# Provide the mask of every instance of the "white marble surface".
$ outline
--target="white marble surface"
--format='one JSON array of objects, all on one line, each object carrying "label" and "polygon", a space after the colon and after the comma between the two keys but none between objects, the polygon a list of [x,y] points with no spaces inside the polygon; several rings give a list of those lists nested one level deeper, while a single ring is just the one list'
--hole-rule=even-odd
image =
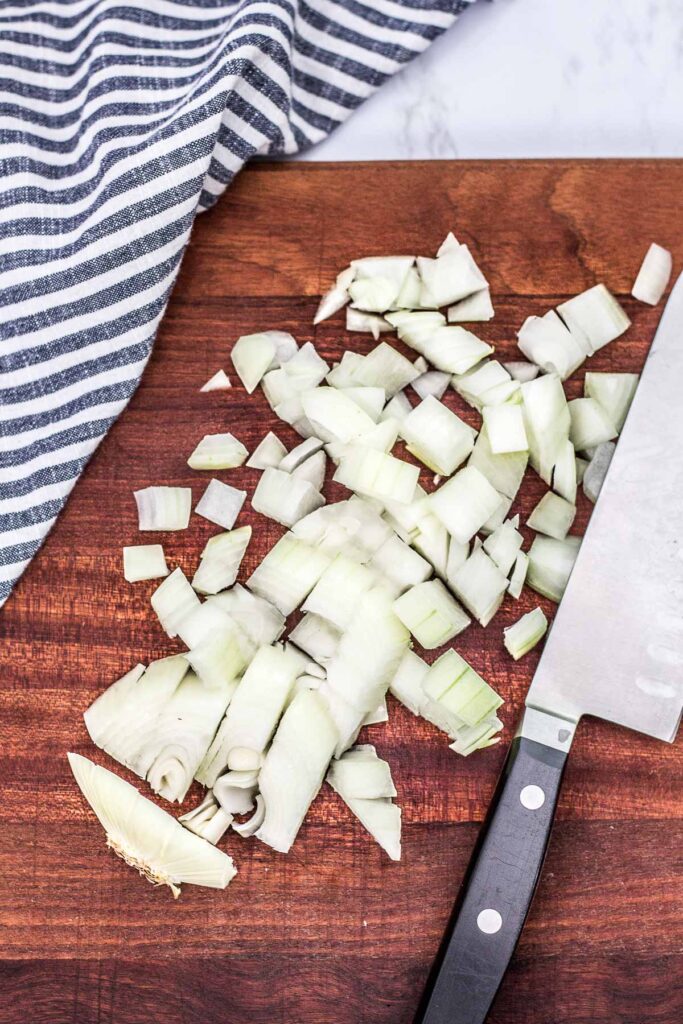
[{"label": "white marble surface", "polygon": [[683,0],[494,0],[480,0],[419,58],[389,82],[328,139],[302,158],[320,160],[598,156],[683,156]]}]

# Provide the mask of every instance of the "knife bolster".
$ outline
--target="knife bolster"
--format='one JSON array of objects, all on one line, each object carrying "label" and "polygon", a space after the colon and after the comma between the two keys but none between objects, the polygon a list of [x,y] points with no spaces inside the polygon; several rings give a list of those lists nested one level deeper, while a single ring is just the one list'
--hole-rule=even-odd
[{"label": "knife bolster", "polygon": [[578,723],[531,707],[526,707],[516,733],[517,738],[522,737],[566,753],[569,751]]}]

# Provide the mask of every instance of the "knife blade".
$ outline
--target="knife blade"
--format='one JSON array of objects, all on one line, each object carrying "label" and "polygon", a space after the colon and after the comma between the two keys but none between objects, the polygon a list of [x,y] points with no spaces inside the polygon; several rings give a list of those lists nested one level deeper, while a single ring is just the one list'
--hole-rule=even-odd
[{"label": "knife blade", "polygon": [[415,1024],[483,1024],[517,944],[542,867],[567,757],[581,716],[592,715],[669,742],[674,740],[683,708],[683,376],[683,278],[681,274],[667,303],[611,464],[525,702],[526,707],[466,875],[456,907],[415,1018]]}]

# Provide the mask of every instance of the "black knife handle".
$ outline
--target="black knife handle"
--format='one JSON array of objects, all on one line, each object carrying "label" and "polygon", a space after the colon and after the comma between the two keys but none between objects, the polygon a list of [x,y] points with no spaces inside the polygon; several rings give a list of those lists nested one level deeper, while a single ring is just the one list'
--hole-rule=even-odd
[{"label": "black knife handle", "polygon": [[547,847],[568,750],[555,748],[519,735],[513,742],[488,815],[469,866],[453,916],[415,1018],[415,1024],[480,1024],[484,1022],[513,954],[533,897]]}]

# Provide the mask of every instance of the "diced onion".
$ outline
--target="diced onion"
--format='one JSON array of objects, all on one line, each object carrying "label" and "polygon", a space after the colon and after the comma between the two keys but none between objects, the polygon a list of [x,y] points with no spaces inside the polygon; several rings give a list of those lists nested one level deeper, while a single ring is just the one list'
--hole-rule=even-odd
[{"label": "diced onion", "polygon": [[381,500],[388,499],[403,503],[409,503],[413,499],[419,475],[419,469],[388,454],[359,445],[350,445],[332,479],[361,494]]},{"label": "diced onion", "polygon": [[323,504],[325,499],[308,480],[269,466],[262,474],[252,497],[252,508],[287,527],[293,526],[297,521]]},{"label": "diced onion", "polygon": [[354,307],[348,306],[346,312],[346,330],[349,332],[371,333],[374,339],[377,340],[382,332],[392,331],[392,326],[381,316],[375,313],[368,313]]},{"label": "diced onion", "polygon": [[577,488],[577,464],[574,446],[570,440],[566,440],[559,449],[552,476],[552,483],[553,489],[571,504],[575,504]]},{"label": "diced onion", "polygon": [[528,317],[518,332],[518,345],[523,354],[531,361],[549,373],[556,373],[564,381],[584,362],[587,353],[579,340],[577,340],[555,311],[551,310],[541,317],[534,316]]},{"label": "diced onion", "polygon": [[303,393],[301,399],[304,412],[306,416],[314,426],[322,439],[327,441],[336,440],[348,443],[374,427],[374,421],[358,404],[338,389],[328,386],[308,390]]},{"label": "diced onion", "polygon": [[634,283],[631,294],[638,300],[653,306],[658,304],[666,290],[672,271],[672,257],[670,252],[656,243],[652,243],[645,256]]},{"label": "diced onion", "polygon": [[202,497],[195,508],[195,512],[204,518],[228,530],[232,529],[246,497],[246,491],[239,490],[216,479],[211,479]]},{"label": "diced onion", "polygon": [[620,433],[623,426],[637,387],[639,379],[638,374],[622,373],[608,373],[586,372],[584,384],[584,393],[586,397],[594,399],[603,409],[616,430]]},{"label": "diced onion", "polygon": [[632,323],[618,302],[603,284],[598,284],[558,306],[557,310],[571,332],[584,344],[587,354],[592,354],[625,332]]},{"label": "diced onion", "polygon": [[209,392],[217,390],[227,390],[232,386],[228,377],[224,370],[220,369],[200,388],[200,392]]},{"label": "diced onion", "polygon": [[576,506],[549,490],[540,500],[527,520],[527,526],[535,531],[562,541],[567,535],[574,521],[576,514]]},{"label": "diced onion", "polygon": [[175,637],[182,622],[190,612],[199,607],[199,599],[179,566],[161,583],[151,596],[151,604],[159,619],[162,627],[171,639]]},{"label": "diced onion", "polygon": [[570,414],[560,378],[554,374],[547,374],[532,381],[522,385],[522,392],[526,430],[532,464],[542,478],[549,486],[552,482],[553,468],[558,458],[565,448],[570,428]]},{"label": "diced onion", "polygon": [[418,376],[418,372],[410,361],[385,342],[380,342],[362,361],[353,371],[353,384],[369,387],[382,387],[385,391],[386,397],[391,398],[400,392]]},{"label": "diced onion", "polygon": [[212,792],[207,792],[201,803],[191,810],[178,818],[179,822],[191,832],[214,845],[218,843],[229,827],[233,820],[233,815],[223,810],[213,796]]},{"label": "diced onion", "polygon": [[246,463],[247,467],[262,470],[266,469],[270,466],[277,467],[288,452],[283,443],[273,432],[269,432],[262,440],[249,458]]},{"label": "diced onion", "polygon": [[493,454],[504,454],[528,451],[528,444],[521,405],[503,404],[493,406],[485,406],[483,410],[483,419],[486,427],[489,443]]},{"label": "diced onion", "polygon": [[483,548],[495,563],[503,575],[508,576],[522,547],[523,539],[517,528],[520,518],[516,516],[514,520],[508,520],[491,533],[483,542]]},{"label": "diced onion", "polygon": [[237,577],[241,562],[252,535],[252,527],[247,525],[232,531],[214,536],[207,543],[203,551],[200,563],[192,581],[193,588],[200,593],[212,595],[233,585]]},{"label": "diced onion", "polygon": [[393,605],[394,612],[423,647],[429,650],[437,648],[463,631],[470,623],[469,618],[448,591],[440,580],[431,580],[413,586],[395,601]]},{"label": "diced onion", "polygon": [[326,457],[324,451],[319,451],[304,461],[292,471],[292,476],[301,480],[307,481],[317,492],[321,492],[325,481],[326,463]]},{"label": "diced onion", "polygon": [[548,621],[541,608],[538,607],[523,616],[512,625],[504,629],[504,645],[514,660],[518,660],[534,647],[544,636],[548,628]]},{"label": "diced onion", "polygon": [[420,398],[424,399],[428,396],[432,396],[439,399],[443,396],[447,389],[451,379],[450,374],[439,371],[428,371],[421,374],[411,385]]},{"label": "diced onion", "polygon": [[503,704],[502,699],[474,670],[458,653],[451,649],[447,651],[430,666],[423,683],[424,692],[432,700],[439,703],[448,711],[463,721],[466,725],[473,726],[492,714]]},{"label": "diced onion", "polygon": [[479,470],[470,465],[461,470],[452,478],[430,495],[430,508],[443,524],[451,535],[461,544],[468,542],[498,508],[501,502],[500,495]]},{"label": "diced onion", "polygon": [[409,451],[436,473],[450,476],[467,458],[473,449],[476,433],[473,429],[433,396],[429,395],[402,421],[400,428],[401,435],[406,442]]},{"label": "diced onion", "polygon": [[325,570],[302,606],[303,611],[319,615],[341,631],[347,628],[357,609],[359,599],[376,584],[376,574],[369,568],[356,562],[343,554],[338,554]]},{"label": "diced onion", "polygon": [[355,271],[353,267],[348,267],[337,276],[335,284],[328,292],[323,295],[318,306],[313,322],[316,325],[331,316],[342,308],[349,300],[348,287],[355,277]]},{"label": "diced onion", "polygon": [[529,561],[526,582],[537,592],[556,602],[560,601],[564,592],[582,540],[578,537],[569,536],[562,540],[538,535],[534,540],[528,555]]},{"label": "diced onion", "polygon": [[169,573],[162,545],[158,544],[147,545],[125,546],[123,550],[123,571],[124,577],[129,583],[157,578],[166,577]]},{"label": "diced onion", "polygon": [[494,316],[494,311],[490,295],[490,289],[486,287],[461,300],[447,309],[447,318],[449,323],[460,322],[482,322],[491,320]]},{"label": "diced onion", "polygon": [[191,511],[192,493],[190,488],[180,487],[152,486],[134,492],[138,513],[139,527],[140,531],[158,531],[187,529]]},{"label": "diced onion", "polygon": [[392,418],[400,423],[409,415],[412,409],[412,405],[403,391],[400,391],[388,402],[380,418],[382,422]]},{"label": "diced onion", "polygon": [[508,587],[508,592],[516,601],[521,595],[527,574],[529,561],[528,556],[524,552],[520,551],[517,556]]},{"label": "diced onion", "polygon": [[357,405],[376,423],[383,410],[386,399],[386,395],[384,389],[380,387],[370,386],[352,386],[340,389],[342,394],[351,399]]},{"label": "diced onion", "polygon": [[316,550],[293,535],[287,533],[271,549],[249,578],[247,585],[253,592],[269,601],[285,615],[289,615],[308,595],[330,562],[329,557],[320,550]]},{"label": "diced onion", "polygon": [[289,634],[291,641],[304,651],[320,665],[325,666],[335,654],[339,644],[341,633],[333,624],[320,616],[307,611],[299,622]]},{"label": "diced onion", "polygon": [[452,383],[455,390],[468,404],[480,410],[483,404],[481,397],[498,385],[510,383],[511,377],[507,370],[496,360],[489,360],[478,365],[467,373],[454,376]]},{"label": "diced onion", "polygon": [[467,466],[475,468],[483,475],[496,490],[510,499],[514,499],[521,485],[528,462],[528,452],[521,452],[497,455],[492,452],[488,434],[484,425],[478,436]]},{"label": "diced onion", "polygon": [[234,344],[231,354],[233,364],[247,392],[251,395],[272,364],[276,354],[276,348],[272,339],[265,333],[257,333],[240,337]]},{"label": "diced onion", "polygon": [[613,439],[617,436],[617,431],[614,425],[601,405],[592,398],[577,398],[568,403],[571,420],[570,438],[576,450],[581,451],[596,447],[600,444]]},{"label": "diced onion", "polygon": [[474,262],[466,246],[458,246],[433,259],[418,256],[417,265],[422,282],[420,305],[440,307],[450,305],[482,289],[488,284]]},{"label": "diced onion", "polygon": [[502,364],[513,379],[523,383],[533,380],[539,375],[539,367],[533,363],[521,361],[513,361]]},{"label": "diced onion", "polygon": [[432,567],[430,563],[410,547],[400,538],[394,535],[385,541],[373,555],[369,563],[369,567],[380,573],[396,590],[400,594],[409,587],[427,580],[432,575]]},{"label": "diced onion", "polygon": [[482,626],[488,625],[502,603],[508,584],[507,578],[484,549],[480,547],[473,551],[468,558],[455,573],[450,583],[455,594]]},{"label": "diced onion", "polygon": [[342,798],[368,831],[392,860],[399,861],[401,856],[401,809],[390,799],[396,795],[388,763],[377,757],[374,747],[368,745],[351,749],[332,765],[327,776],[328,783]]},{"label": "diced onion", "polygon": [[188,461],[190,468],[197,470],[212,470],[233,468],[242,465],[248,456],[248,452],[244,445],[230,433],[225,434],[205,435],[192,453]]},{"label": "diced onion", "polygon": [[235,584],[232,588],[212,597],[207,603],[215,603],[230,615],[231,619],[238,625],[255,646],[272,643],[280,638],[285,628],[285,616],[267,600],[254,594],[239,584]]}]

